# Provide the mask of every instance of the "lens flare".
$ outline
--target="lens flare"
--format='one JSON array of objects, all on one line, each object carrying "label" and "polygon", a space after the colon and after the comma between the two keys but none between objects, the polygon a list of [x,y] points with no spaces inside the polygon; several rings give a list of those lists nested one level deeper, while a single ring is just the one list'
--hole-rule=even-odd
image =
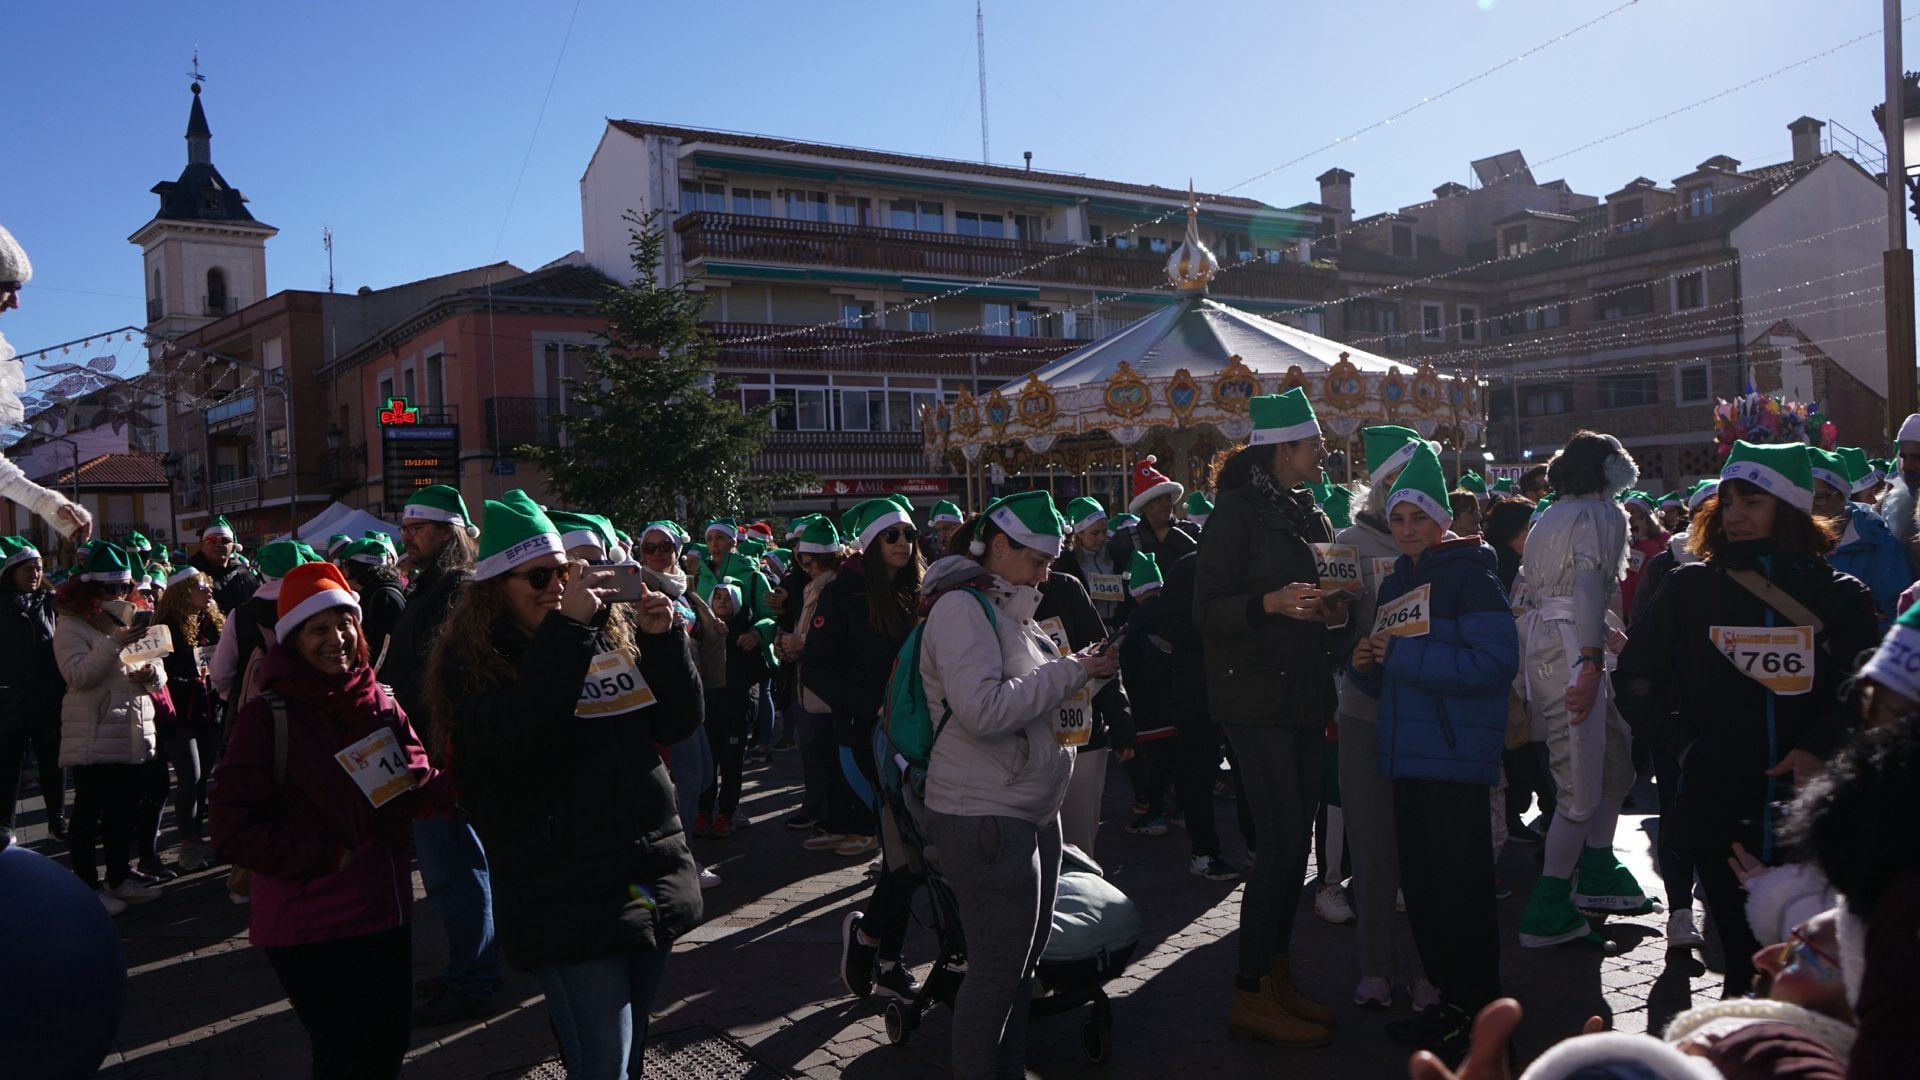
[{"label": "lens flare", "polygon": [[633,883],[628,886],[630,900],[636,901],[649,910],[657,910],[657,901],[650,890],[642,884]]}]

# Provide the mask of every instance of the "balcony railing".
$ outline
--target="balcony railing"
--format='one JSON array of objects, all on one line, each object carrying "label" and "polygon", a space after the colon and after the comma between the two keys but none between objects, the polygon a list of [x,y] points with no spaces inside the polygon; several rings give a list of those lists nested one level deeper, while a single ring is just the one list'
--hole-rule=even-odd
[{"label": "balcony railing", "polygon": [[319,477],[321,486],[334,489],[350,487],[364,483],[367,477],[367,444],[361,444],[357,446],[328,448],[322,452],[319,461]]},{"label": "balcony railing", "polygon": [[164,314],[164,306],[162,298],[149,298],[146,303],[147,319],[148,323],[158,322]]},{"label": "balcony railing", "polygon": [[769,434],[760,454],[755,457],[753,468],[763,472],[811,472],[823,477],[877,477],[925,474],[928,470],[919,432],[885,432],[777,431]]},{"label": "balcony railing", "polygon": [[251,417],[255,409],[256,395],[249,389],[207,409],[204,414],[205,423],[209,429],[230,421]]},{"label": "balcony railing", "polygon": [[[1141,290],[1164,289],[1166,256],[1152,251],[1052,243],[708,212],[683,213],[674,225],[688,265],[705,260],[733,260],[805,266],[853,267],[971,281],[994,279],[1073,286]],[[1211,286],[1215,295],[1270,299],[1320,300],[1327,295],[1336,275],[1330,270],[1294,264],[1257,261],[1222,271]]]},{"label": "balcony railing", "polygon": [[247,506],[257,503],[260,497],[259,476],[250,476],[243,478],[214,483],[211,490],[212,508],[215,512]]},{"label": "balcony railing", "polygon": [[238,304],[233,296],[223,295],[208,295],[203,297],[203,311],[208,316],[223,316],[238,310]]},{"label": "balcony railing", "polygon": [[498,448],[504,452],[523,445],[551,448],[561,446],[564,432],[556,417],[562,414],[569,416],[585,416],[587,411],[576,404],[555,398],[513,397],[500,397],[484,399],[486,446]]},{"label": "balcony railing", "polygon": [[[763,323],[711,322],[702,325],[719,341],[721,363],[736,366],[863,371],[904,369],[923,372],[1013,379],[1084,344],[1078,339],[911,332],[839,327],[819,328]],[[750,345],[731,343],[736,338],[770,338]],[[1017,355],[985,355],[1018,351]]]}]

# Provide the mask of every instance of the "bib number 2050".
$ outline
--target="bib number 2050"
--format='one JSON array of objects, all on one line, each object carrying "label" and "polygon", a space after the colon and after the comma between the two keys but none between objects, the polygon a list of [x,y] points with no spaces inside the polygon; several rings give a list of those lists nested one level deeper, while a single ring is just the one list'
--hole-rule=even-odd
[{"label": "bib number 2050", "polygon": [[626,653],[616,650],[594,656],[582,685],[575,714],[578,718],[595,718],[616,716],[650,706],[654,703],[654,696]]}]

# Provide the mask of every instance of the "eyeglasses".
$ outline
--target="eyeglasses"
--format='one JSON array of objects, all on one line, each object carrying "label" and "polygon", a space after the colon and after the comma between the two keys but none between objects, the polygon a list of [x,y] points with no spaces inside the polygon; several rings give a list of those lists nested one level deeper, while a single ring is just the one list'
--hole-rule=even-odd
[{"label": "eyeglasses", "polygon": [[899,542],[904,538],[908,542],[913,542],[917,537],[916,529],[896,527],[887,530],[881,534],[881,541],[891,544]]},{"label": "eyeglasses", "polygon": [[101,586],[102,593],[110,596],[123,596],[129,594],[132,590],[132,583],[122,582],[105,584]]},{"label": "eyeglasses", "polygon": [[510,573],[506,576],[522,578],[536,591],[544,591],[556,577],[563,583],[570,580],[572,569],[570,564],[558,567],[548,566],[537,567],[527,571]]},{"label": "eyeglasses", "polygon": [[1800,927],[1790,931],[1788,942],[1784,943],[1789,955],[1802,952],[1809,953],[1819,961],[1832,968],[1841,967],[1840,961],[1811,940]]},{"label": "eyeglasses", "polygon": [[673,555],[678,549],[677,545],[671,542],[652,542],[640,544],[640,552],[645,555]]}]

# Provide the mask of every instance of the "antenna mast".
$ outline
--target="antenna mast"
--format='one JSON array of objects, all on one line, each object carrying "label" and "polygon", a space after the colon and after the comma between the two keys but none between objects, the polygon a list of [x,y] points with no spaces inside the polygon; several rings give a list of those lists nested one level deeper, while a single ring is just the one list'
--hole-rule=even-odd
[{"label": "antenna mast", "polygon": [[328,293],[334,293],[333,242],[330,226],[323,225],[323,245],[327,254],[328,270]]},{"label": "antenna mast", "polygon": [[976,21],[979,79],[979,97],[981,121],[982,153],[982,164],[990,164],[988,137],[988,108],[987,85],[986,52],[984,34],[984,18],[981,0],[976,0]]}]

